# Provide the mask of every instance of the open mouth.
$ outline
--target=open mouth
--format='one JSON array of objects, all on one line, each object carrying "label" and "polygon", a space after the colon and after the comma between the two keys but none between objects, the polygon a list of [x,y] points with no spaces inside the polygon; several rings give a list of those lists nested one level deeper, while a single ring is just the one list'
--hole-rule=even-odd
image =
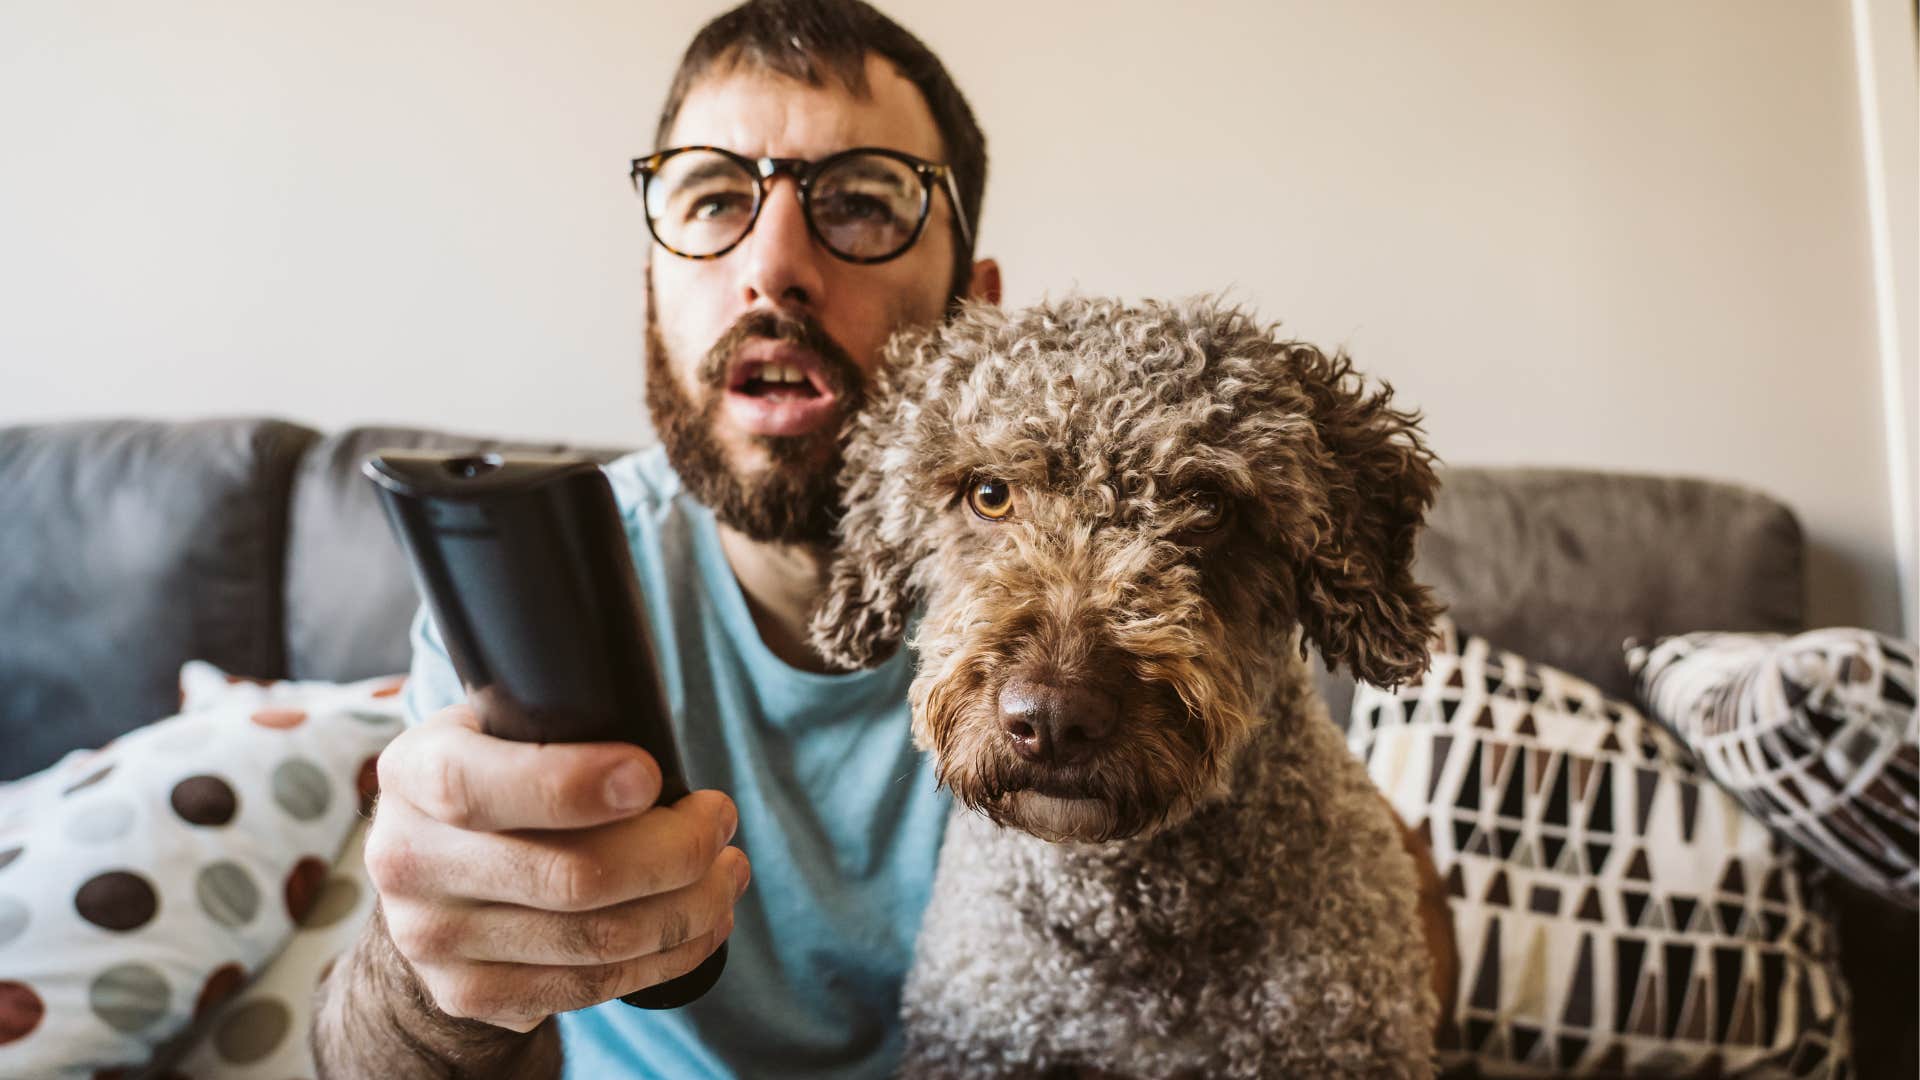
[{"label": "open mouth", "polygon": [[730,391],[751,397],[775,400],[790,398],[810,399],[828,396],[825,388],[816,382],[817,375],[812,375],[800,366],[772,361],[747,361],[737,368]]},{"label": "open mouth", "polygon": [[760,435],[803,435],[820,430],[838,420],[837,397],[829,383],[819,360],[811,351],[789,346],[777,346],[740,358],[731,369],[726,396],[727,411],[738,425],[750,433]]}]

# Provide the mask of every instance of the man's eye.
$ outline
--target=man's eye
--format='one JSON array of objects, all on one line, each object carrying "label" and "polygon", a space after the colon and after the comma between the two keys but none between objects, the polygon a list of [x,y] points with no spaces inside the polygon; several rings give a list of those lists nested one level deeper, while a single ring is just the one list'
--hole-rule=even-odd
[{"label": "man's eye", "polygon": [[843,193],[818,201],[816,205],[823,218],[830,223],[865,223],[892,224],[895,216],[891,205],[882,199],[866,195]]},{"label": "man's eye", "polygon": [[977,516],[990,521],[1004,520],[1011,514],[1013,507],[1012,493],[1009,485],[999,480],[982,480],[974,483],[967,494],[967,501],[970,508]]},{"label": "man's eye", "polygon": [[688,216],[689,220],[702,221],[710,221],[746,212],[751,203],[745,196],[735,193],[719,193],[700,197],[691,204]]}]

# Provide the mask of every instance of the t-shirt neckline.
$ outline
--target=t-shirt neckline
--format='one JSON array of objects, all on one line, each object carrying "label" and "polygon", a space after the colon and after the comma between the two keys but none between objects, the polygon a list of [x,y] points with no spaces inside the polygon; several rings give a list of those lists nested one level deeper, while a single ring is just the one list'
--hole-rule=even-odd
[{"label": "t-shirt neckline", "polygon": [[724,552],[714,513],[682,487],[682,493],[695,510],[692,516],[696,530],[695,547],[707,594],[717,607],[725,630],[742,654],[759,670],[775,673],[799,687],[818,690],[855,688],[873,679],[889,677],[897,664],[904,662],[904,648],[876,667],[841,673],[819,673],[796,668],[772,651],[761,637],[743,590]]}]

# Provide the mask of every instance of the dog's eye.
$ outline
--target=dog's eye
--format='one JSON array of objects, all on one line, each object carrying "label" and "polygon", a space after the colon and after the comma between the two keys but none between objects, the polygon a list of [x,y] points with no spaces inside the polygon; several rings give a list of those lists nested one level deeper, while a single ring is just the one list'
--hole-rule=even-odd
[{"label": "dog's eye", "polygon": [[1012,493],[1009,485],[1002,481],[989,479],[974,482],[967,495],[967,501],[970,508],[979,517],[991,521],[1002,521],[1011,514],[1013,507]]},{"label": "dog's eye", "polygon": [[1221,493],[1208,490],[1195,490],[1186,496],[1192,512],[1182,530],[1191,533],[1205,533],[1215,531],[1226,522],[1228,505]]}]

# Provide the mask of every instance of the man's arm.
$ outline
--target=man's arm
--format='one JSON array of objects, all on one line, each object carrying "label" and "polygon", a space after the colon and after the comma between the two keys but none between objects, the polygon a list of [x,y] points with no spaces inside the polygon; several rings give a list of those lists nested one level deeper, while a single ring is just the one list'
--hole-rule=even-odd
[{"label": "man's arm", "polygon": [[430,1001],[410,967],[392,942],[379,906],[355,946],[338,960],[318,987],[319,1006],[311,1033],[311,1047],[321,1078],[476,1078],[507,1077],[543,1080],[560,1077],[562,1054],[557,1022],[550,1016],[525,1034],[479,1021],[448,1016]]},{"label": "man's arm", "polygon": [[[415,973],[391,940],[382,906],[376,901],[374,913],[354,946],[337,960],[317,989],[316,1018],[310,1033],[311,1047],[321,1076],[342,1078],[390,1077],[401,1080],[417,1077],[558,1077],[560,1057],[557,1024],[550,1018],[525,1034],[479,1021],[448,1016],[430,1001]],[[404,699],[409,727],[462,696],[444,647],[422,606],[409,627],[413,653]]]},{"label": "man's arm", "polygon": [[554,1014],[584,1008],[684,975],[714,951],[732,930],[732,908],[751,876],[745,854],[729,846],[739,815],[718,791],[695,791],[669,806],[658,806],[660,771],[645,751],[627,744],[527,744],[486,737],[471,706],[461,701],[424,716],[447,698],[464,698],[437,637],[418,619],[407,701],[410,724],[379,756],[381,796],[367,835],[364,865],[378,899],[374,919],[320,987],[311,1045],[323,1075],[342,1078],[557,1077],[562,1053]]},{"label": "man's arm", "polygon": [[[374,914],[355,945],[338,959],[318,989],[318,1007],[310,1036],[312,1050],[322,1076],[345,1078],[378,1077],[558,1077],[560,1057],[557,1024],[550,1018],[525,1034],[475,1020],[451,1017],[432,1004],[411,967],[392,942],[381,905],[376,902]],[[443,644],[422,606],[409,627],[413,656],[404,698],[410,727],[463,695]]]}]

